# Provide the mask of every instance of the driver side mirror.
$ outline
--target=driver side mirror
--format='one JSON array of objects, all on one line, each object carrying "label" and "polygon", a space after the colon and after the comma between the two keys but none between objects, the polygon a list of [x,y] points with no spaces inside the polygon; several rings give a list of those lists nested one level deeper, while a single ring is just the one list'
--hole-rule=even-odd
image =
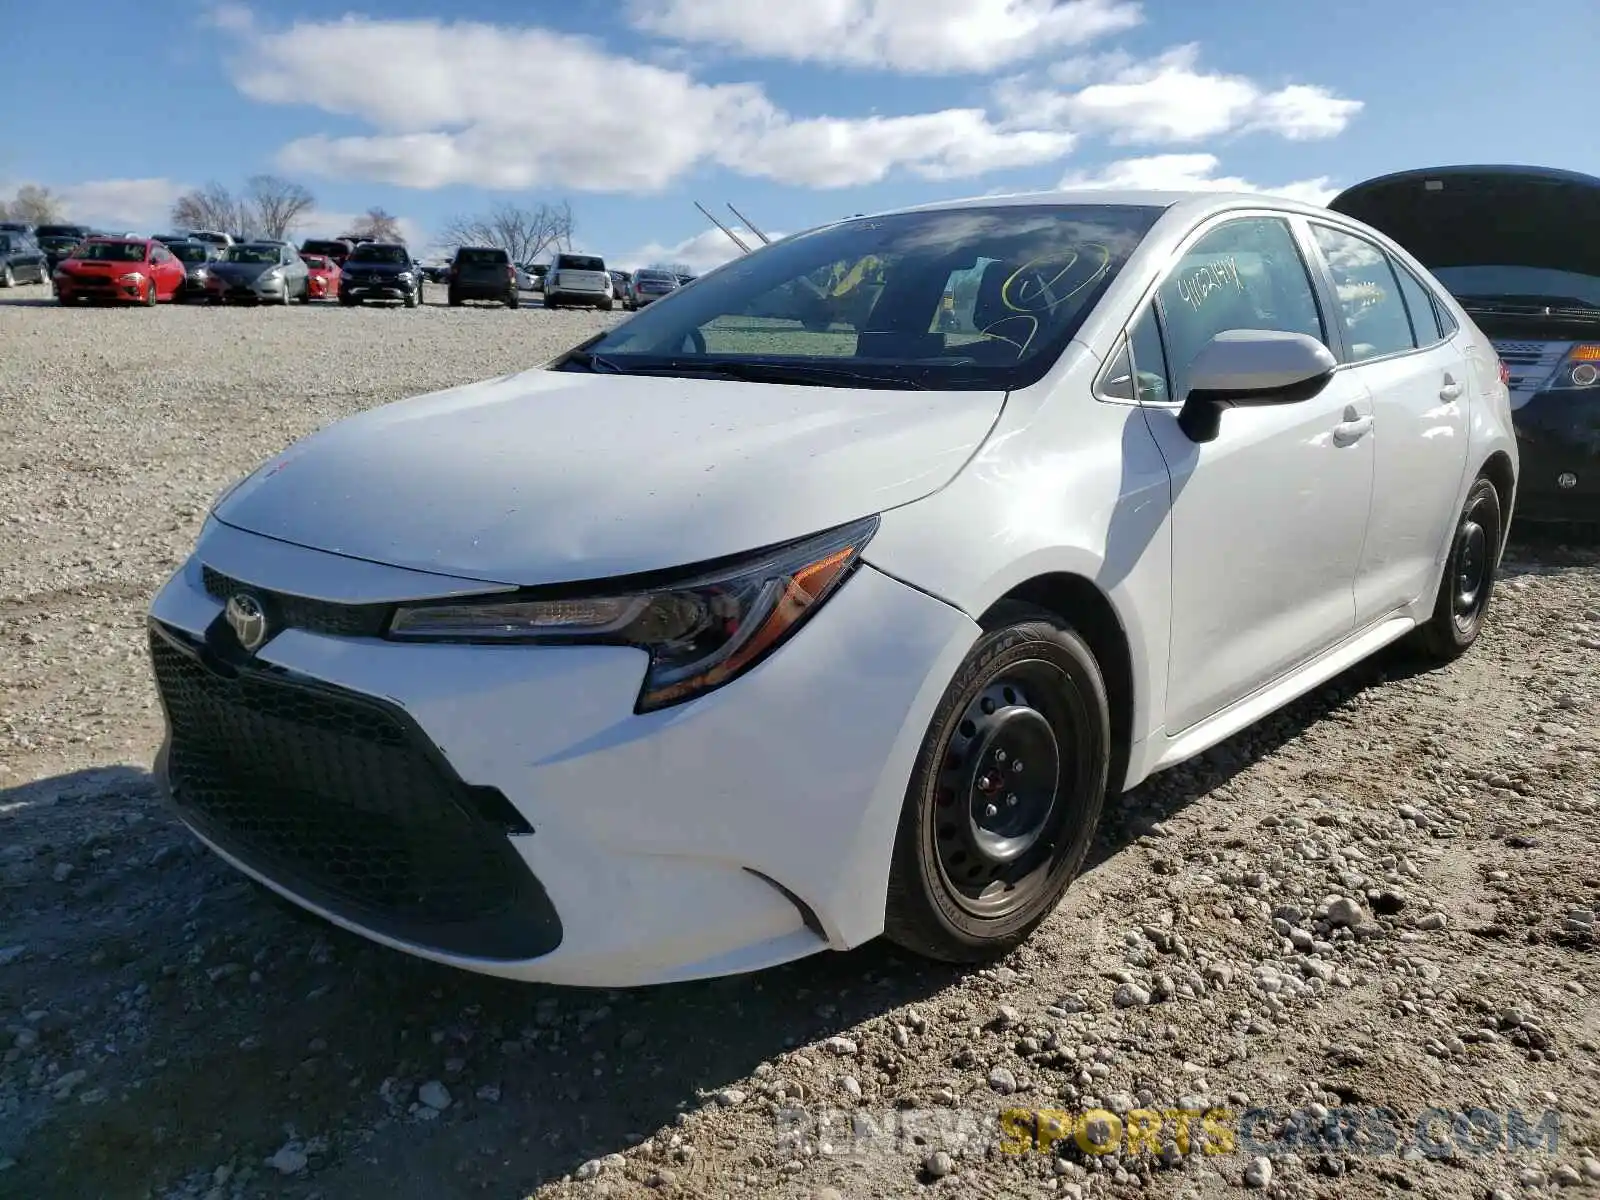
[{"label": "driver side mirror", "polygon": [[1227,407],[1291,404],[1311,399],[1326,387],[1338,362],[1323,342],[1304,334],[1258,329],[1230,329],[1220,332],[1197,353],[1189,369],[1190,385],[1177,421],[1185,434],[1196,443],[1210,442],[1218,436],[1222,411]]}]

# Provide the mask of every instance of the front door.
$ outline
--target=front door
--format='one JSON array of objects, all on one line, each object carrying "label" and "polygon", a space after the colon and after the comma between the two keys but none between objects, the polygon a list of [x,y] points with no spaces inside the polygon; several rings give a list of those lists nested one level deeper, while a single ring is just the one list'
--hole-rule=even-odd
[{"label": "front door", "polygon": [[1130,340],[1146,418],[1171,472],[1173,537],[1171,646],[1165,717],[1166,733],[1174,736],[1270,683],[1353,633],[1355,625],[1354,583],[1371,505],[1374,469],[1371,399],[1360,378],[1339,370],[1321,393],[1305,402],[1227,410],[1215,441],[1197,444],[1181,431],[1177,419],[1191,361],[1212,336],[1226,329],[1251,328],[1305,333],[1329,344],[1329,336],[1295,231],[1282,216],[1239,216],[1211,226],[1185,250],[1157,290],[1154,305],[1133,324]]}]

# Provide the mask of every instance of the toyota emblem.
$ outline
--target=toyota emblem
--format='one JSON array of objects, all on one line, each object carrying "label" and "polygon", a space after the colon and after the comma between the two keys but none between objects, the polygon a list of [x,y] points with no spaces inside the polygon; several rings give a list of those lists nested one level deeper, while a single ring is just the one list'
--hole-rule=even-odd
[{"label": "toyota emblem", "polygon": [[227,601],[225,612],[226,619],[243,649],[252,653],[266,641],[268,629],[266,612],[258,599],[247,593],[237,593]]}]

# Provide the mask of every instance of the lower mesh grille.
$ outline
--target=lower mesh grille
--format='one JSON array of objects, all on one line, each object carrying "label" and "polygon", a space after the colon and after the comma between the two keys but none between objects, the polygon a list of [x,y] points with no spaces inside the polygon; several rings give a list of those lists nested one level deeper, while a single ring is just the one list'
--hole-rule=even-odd
[{"label": "lower mesh grille", "polygon": [[150,637],[153,667],[170,728],[166,770],[173,799],[185,821],[226,852],[299,896],[377,933],[464,956],[518,960],[548,953],[560,943],[561,925],[547,897],[507,837],[520,818],[499,793],[462,784],[405,714],[380,702],[260,665],[207,665],[204,649],[154,625]]}]

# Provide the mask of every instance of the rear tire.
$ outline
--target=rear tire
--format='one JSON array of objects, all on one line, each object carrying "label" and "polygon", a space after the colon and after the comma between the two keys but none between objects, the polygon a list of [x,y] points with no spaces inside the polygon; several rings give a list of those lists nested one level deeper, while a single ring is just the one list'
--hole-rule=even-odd
[{"label": "rear tire", "polygon": [[1109,705],[1103,677],[1089,646],[1056,616],[1039,608],[1009,602],[997,608],[951,682],[926,733],[907,792],[892,857],[884,924],[888,939],[914,954],[951,963],[976,963],[1004,956],[1025,940],[1052,911],[1081,868],[1098,824],[1108,782],[1111,747]]},{"label": "rear tire", "polygon": [[1480,475],[1470,488],[1453,533],[1431,618],[1410,635],[1410,647],[1418,656],[1439,665],[1452,661],[1466,652],[1479,637],[1488,608],[1504,538],[1503,513],[1498,492],[1487,476]]},{"label": "rear tire", "polygon": [[453,290],[447,291],[447,305],[454,307],[462,306],[463,301],[460,295]]},{"label": "rear tire", "polygon": [[507,308],[512,309],[517,309],[520,304],[520,296],[514,291],[507,296],[505,303]]}]

